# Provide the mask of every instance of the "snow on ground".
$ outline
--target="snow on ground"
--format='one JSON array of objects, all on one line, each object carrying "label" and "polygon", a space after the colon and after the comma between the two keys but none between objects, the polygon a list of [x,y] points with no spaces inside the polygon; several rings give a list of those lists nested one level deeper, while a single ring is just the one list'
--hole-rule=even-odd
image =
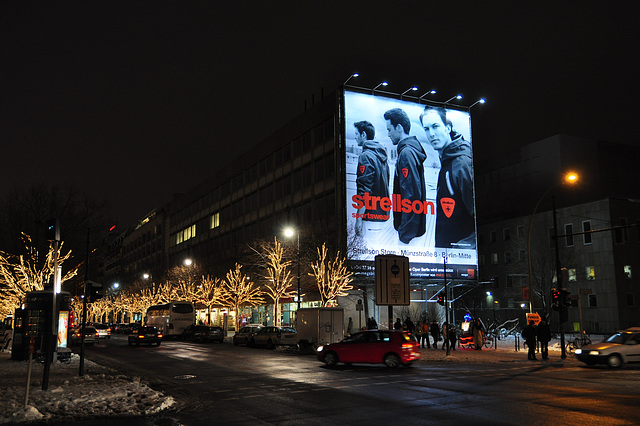
[{"label": "snow on ground", "polygon": [[73,354],[70,363],[57,362],[51,365],[48,390],[42,391],[43,364],[32,361],[31,383],[28,401],[25,409],[25,400],[28,371],[28,361],[11,361],[9,352],[2,352],[0,358],[0,424],[34,421],[43,421],[54,418],[108,416],[153,414],[172,406],[175,402],[172,398],[154,390],[141,382],[140,378],[123,376],[115,371],[85,359],[83,377],[79,377],[79,355]]}]

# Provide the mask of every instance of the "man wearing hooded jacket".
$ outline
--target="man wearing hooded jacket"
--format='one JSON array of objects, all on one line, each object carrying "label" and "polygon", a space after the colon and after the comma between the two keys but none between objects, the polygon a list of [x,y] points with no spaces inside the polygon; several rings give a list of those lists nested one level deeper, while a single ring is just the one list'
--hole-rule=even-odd
[{"label": "man wearing hooded jacket", "polygon": [[[358,157],[357,177],[356,182],[358,195],[363,195],[368,192],[370,196],[384,197],[389,198],[389,169],[386,150],[381,143],[374,140],[375,134],[375,127],[367,121],[354,122],[355,132],[355,138],[358,145],[362,147],[362,152]],[[389,213],[377,205],[375,209],[368,210],[363,207],[357,211],[355,229],[356,234],[366,236],[369,241],[377,240]]]},{"label": "man wearing hooded jacket", "polygon": [[439,107],[427,106],[420,117],[424,129],[429,142],[439,154],[441,161],[441,168],[439,173],[437,191],[437,211],[435,243],[436,247],[447,248],[475,248],[475,229],[473,183],[472,152],[470,143],[464,139],[462,135],[454,131],[451,121],[446,118],[446,109]]},{"label": "man wearing hooded jacket", "polygon": [[[427,156],[421,144],[415,136],[409,136],[411,125],[409,117],[402,109],[395,108],[385,112],[384,116],[389,137],[397,148],[398,153],[394,176],[393,189],[394,194],[400,194],[402,199],[424,201],[426,196],[426,187],[424,179],[424,169],[423,164]],[[403,244],[409,244],[412,239],[424,235],[426,230],[426,217],[422,213],[394,211],[394,226],[398,233],[399,239]]]}]

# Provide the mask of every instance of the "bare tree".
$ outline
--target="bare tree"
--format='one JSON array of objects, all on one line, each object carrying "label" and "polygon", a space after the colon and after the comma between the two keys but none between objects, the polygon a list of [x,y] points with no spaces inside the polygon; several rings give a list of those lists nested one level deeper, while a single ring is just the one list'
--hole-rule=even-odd
[{"label": "bare tree", "polygon": [[322,249],[318,249],[318,259],[311,264],[312,271],[309,275],[314,276],[320,293],[322,306],[326,306],[332,300],[339,296],[345,296],[349,294],[346,292],[354,287],[350,284],[352,281],[352,272],[348,271],[345,258],[340,256],[339,250],[333,260],[328,258],[328,251],[324,243]]},{"label": "bare tree", "polygon": [[201,276],[200,284],[197,290],[196,297],[197,295],[197,301],[207,307],[208,324],[211,324],[212,320],[211,315],[211,311],[214,306],[218,306],[222,303],[223,289],[222,290],[223,282],[220,278],[208,276]]},{"label": "bare tree", "polygon": [[274,306],[274,325],[281,326],[280,303],[280,299],[293,297],[296,293],[292,286],[292,277],[289,268],[292,262],[284,260],[284,251],[281,243],[275,237],[273,244],[265,244],[263,247],[264,256],[267,263],[266,268],[267,268],[265,289],[265,293],[273,300]]},{"label": "bare tree", "polygon": [[241,272],[242,265],[236,263],[235,268],[229,271],[223,284],[222,289],[223,292],[222,299],[227,307],[228,306],[235,312],[236,324],[236,331],[239,324],[239,307],[247,305],[254,306],[264,302],[264,300],[261,296],[262,292],[252,280]]},{"label": "bare tree", "polygon": [[[25,255],[16,255],[0,252],[0,304],[9,306],[4,310],[17,309],[24,300],[27,293],[33,291],[42,291],[54,274],[54,267],[55,249],[51,243],[43,265],[39,265],[38,252],[32,243],[30,236],[22,233]],[[61,254],[63,243],[60,242],[58,265],[61,266],[71,255],[71,251]],[[65,273],[62,277],[61,282],[65,282],[77,274],[77,267]]]}]

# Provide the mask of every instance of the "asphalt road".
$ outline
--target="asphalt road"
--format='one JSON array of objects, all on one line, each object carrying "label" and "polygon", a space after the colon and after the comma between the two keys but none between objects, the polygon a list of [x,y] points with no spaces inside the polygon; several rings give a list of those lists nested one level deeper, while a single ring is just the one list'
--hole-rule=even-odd
[{"label": "asphalt road", "polygon": [[87,358],[111,366],[125,373],[141,376],[153,388],[171,395],[178,401],[178,409],[153,418],[131,419],[128,424],[173,424],[196,425],[223,424],[352,424],[522,424],[639,424],[640,418],[637,403],[640,399],[640,367],[627,367],[620,370],[554,363],[500,362],[476,364],[431,362],[421,361],[410,367],[391,369],[381,366],[354,365],[327,369],[312,355],[302,355],[293,350],[278,349],[274,351],[222,344],[198,344],[179,341],[164,341],[160,347],[128,347],[125,336],[116,335],[108,341],[87,349]]}]

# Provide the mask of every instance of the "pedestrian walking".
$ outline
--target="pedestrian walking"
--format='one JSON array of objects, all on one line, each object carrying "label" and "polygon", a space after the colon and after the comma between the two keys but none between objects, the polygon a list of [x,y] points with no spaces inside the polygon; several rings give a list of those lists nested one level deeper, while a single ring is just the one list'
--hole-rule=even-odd
[{"label": "pedestrian walking", "polygon": [[445,321],[442,326],[442,334],[443,340],[442,349],[445,350],[448,342],[448,323],[449,322]]},{"label": "pedestrian walking", "polygon": [[349,317],[349,319],[347,329],[347,334],[349,335],[353,334],[353,326],[354,328],[353,322],[351,317]]},{"label": "pedestrian walking", "polygon": [[418,321],[416,324],[415,331],[415,339],[418,343],[420,345],[421,343],[423,330],[423,326],[422,321]]},{"label": "pedestrian walking", "polygon": [[407,317],[407,318],[404,325],[408,333],[412,336],[414,336],[415,332],[415,326],[410,317]]},{"label": "pedestrian walking", "polygon": [[430,348],[429,329],[429,325],[427,321],[425,320],[423,327],[422,339],[421,344],[422,348],[424,348],[426,343],[427,348]]},{"label": "pedestrian walking", "polygon": [[402,330],[403,326],[400,318],[397,318],[396,322],[394,324],[394,329],[397,330]]},{"label": "pedestrian walking", "polygon": [[481,350],[483,343],[483,329],[482,324],[479,318],[476,318],[472,326],[473,339],[475,347],[475,350]]},{"label": "pedestrian walking", "polygon": [[440,334],[439,327],[436,321],[435,322],[434,320],[430,326],[430,331],[434,341],[433,345],[434,349],[437,349],[437,343],[440,337]]},{"label": "pedestrian walking", "polygon": [[540,350],[543,361],[548,359],[548,344],[551,339],[551,334],[550,327],[545,318],[543,318],[540,322],[537,328],[537,337],[540,344]]},{"label": "pedestrian walking", "polygon": [[528,325],[524,328],[521,334],[528,348],[528,360],[537,360],[535,355],[536,345],[536,338],[537,334],[536,329],[534,325],[534,321],[530,320]]},{"label": "pedestrian walking", "polygon": [[454,351],[455,349],[457,339],[456,330],[454,325],[450,325],[448,328],[448,338],[451,346]]}]

